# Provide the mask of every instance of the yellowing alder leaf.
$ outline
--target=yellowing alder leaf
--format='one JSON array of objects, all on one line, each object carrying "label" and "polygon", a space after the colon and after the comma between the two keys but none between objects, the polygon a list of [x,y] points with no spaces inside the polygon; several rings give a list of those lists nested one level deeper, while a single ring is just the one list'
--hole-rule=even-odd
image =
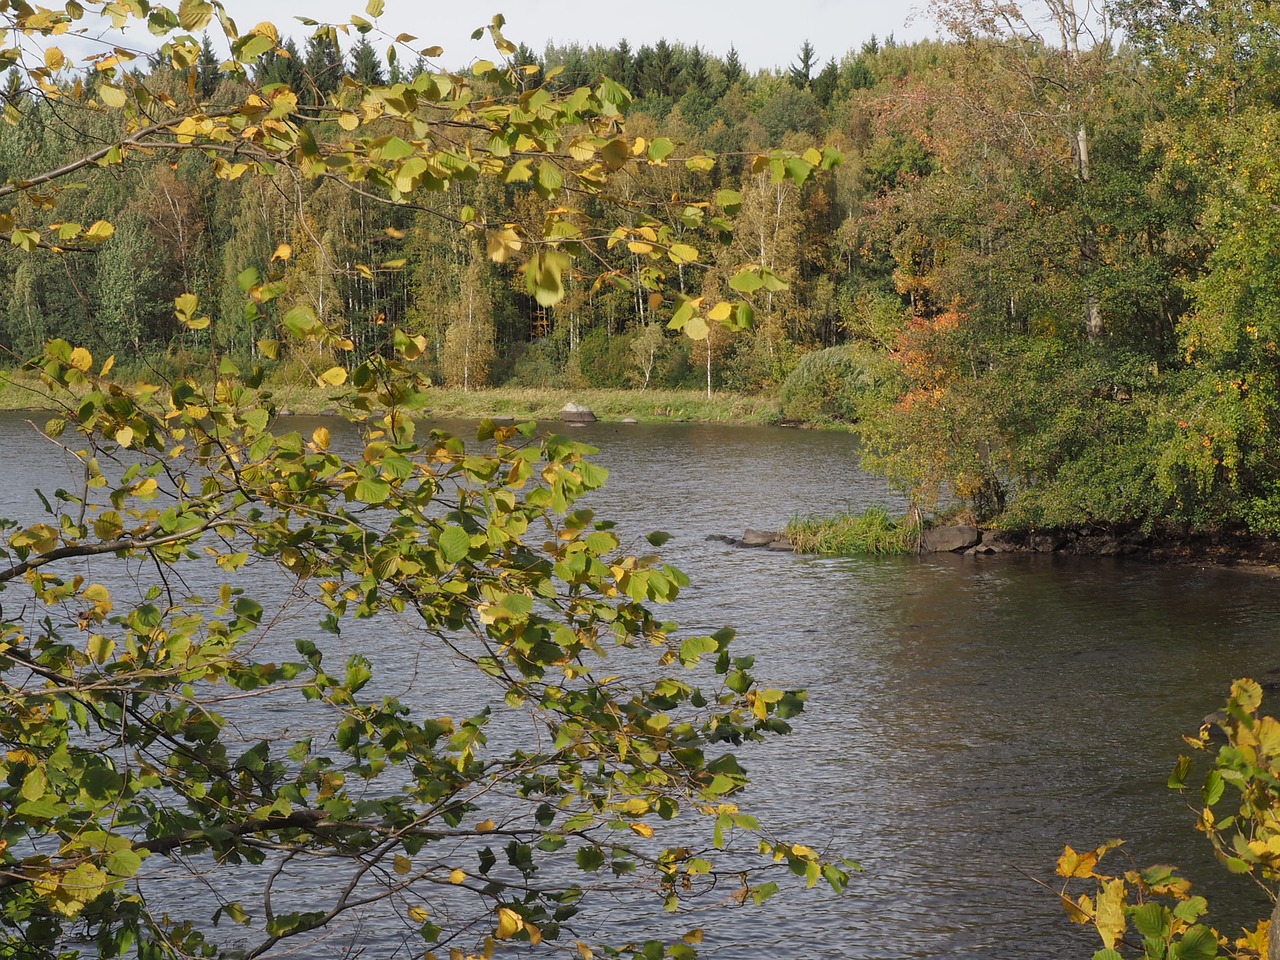
[{"label": "yellowing alder leaf", "polygon": [[335,366],[330,368],[317,377],[317,383],[321,386],[339,386],[346,382],[348,374],[346,368],[339,366]]},{"label": "yellowing alder leaf", "polygon": [[114,109],[119,109],[125,106],[128,99],[126,91],[115,85],[104,82],[98,85],[98,96],[105,105]]},{"label": "yellowing alder leaf", "polygon": [[523,917],[511,908],[501,906],[497,908],[498,924],[495,934],[496,938],[500,940],[509,939],[524,928],[525,924]]}]

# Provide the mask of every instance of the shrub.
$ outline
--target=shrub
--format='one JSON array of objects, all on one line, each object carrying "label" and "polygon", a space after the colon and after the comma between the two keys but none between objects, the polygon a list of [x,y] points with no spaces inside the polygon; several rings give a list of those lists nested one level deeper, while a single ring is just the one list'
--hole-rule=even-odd
[{"label": "shrub", "polygon": [[872,402],[885,398],[887,378],[877,375],[876,364],[885,362],[865,348],[854,346],[838,346],[810,353],[804,356],[783,384],[780,393],[781,411],[784,419],[818,423],[856,424],[865,417]]}]

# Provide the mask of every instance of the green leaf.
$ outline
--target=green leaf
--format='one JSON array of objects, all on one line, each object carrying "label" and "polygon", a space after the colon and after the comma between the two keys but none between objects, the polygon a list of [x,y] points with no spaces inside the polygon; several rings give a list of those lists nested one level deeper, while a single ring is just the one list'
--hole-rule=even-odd
[{"label": "green leaf", "polygon": [[759,272],[755,269],[749,268],[740,271],[731,277],[729,281],[729,286],[736,291],[746,294],[750,294],[757,291],[766,285]]},{"label": "green leaf", "polygon": [[1213,960],[1219,956],[1217,939],[1209,928],[1204,926],[1195,926],[1188,930],[1170,953],[1171,960]]},{"label": "green leaf", "polygon": [[1225,784],[1221,775],[1217,770],[1211,770],[1207,775],[1202,788],[1202,798],[1205,806],[1211,807],[1217,803],[1221,798],[1225,789]]},{"label": "green leaf", "polygon": [[369,0],[366,7],[366,11],[369,16],[376,19],[382,15],[384,8],[384,0]]},{"label": "green leaf", "polygon": [[1132,909],[1131,915],[1135,928],[1145,937],[1163,938],[1168,936],[1172,929],[1170,915],[1168,908],[1158,903],[1147,903]]},{"label": "green leaf", "polygon": [[731,215],[737,214],[740,209],[743,199],[742,194],[736,190],[722,189],[716,193],[716,203],[727,213]]},{"label": "green leaf", "polygon": [[236,60],[247,63],[255,60],[259,57],[275,48],[275,42],[271,37],[259,34],[256,34],[243,38],[234,45]]},{"label": "green leaf", "polygon": [[657,163],[663,160],[674,152],[675,146],[671,140],[665,137],[658,137],[649,143],[648,154],[650,161]]},{"label": "green leaf", "polygon": [[282,320],[283,326],[291,333],[299,337],[306,337],[315,333],[320,327],[319,321],[311,307],[306,304],[300,304],[286,313]]},{"label": "green leaf", "polygon": [[143,857],[132,849],[122,849],[109,854],[105,861],[106,869],[113,875],[119,877],[133,877],[141,867]]},{"label": "green leaf", "polygon": [[355,499],[364,503],[377,504],[385,502],[390,495],[391,487],[389,483],[380,478],[363,478],[356,483],[354,490]]},{"label": "green leaf", "polygon": [[442,555],[446,562],[453,564],[463,560],[467,555],[470,549],[470,537],[463,528],[455,525],[445,526],[439,537],[438,544]]}]

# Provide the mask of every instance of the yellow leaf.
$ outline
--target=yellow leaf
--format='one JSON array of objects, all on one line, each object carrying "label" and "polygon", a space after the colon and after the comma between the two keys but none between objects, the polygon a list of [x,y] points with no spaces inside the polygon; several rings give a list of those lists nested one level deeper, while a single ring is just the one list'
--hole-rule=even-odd
[{"label": "yellow leaf", "polygon": [[348,374],[345,368],[340,366],[336,366],[328,369],[317,378],[317,383],[321,386],[339,386],[346,382]]},{"label": "yellow leaf", "polygon": [[643,823],[631,823],[629,826],[631,830],[640,836],[646,838],[651,838],[654,834],[653,828],[647,824]]},{"label": "yellow leaf", "polygon": [[495,935],[498,940],[504,940],[509,939],[524,928],[525,924],[523,917],[515,911],[507,907],[501,906],[497,908],[498,924]]},{"label": "yellow leaf", "polygon": [[324,427],[318,427],[313,433],[312,441],[319,450],[328,450],[331,440],[330,431]]},{"label": "yellow leaf", "polygon": [[393,859],[393,869],[396,874],[402,876],[407,875],[412,869],[412,864],[410,860],[403,855],[397,854]]},{"label": "yellow leaf", "polygon": [[476,828],[477,832],[484,833],[492,831],[495,827],[495,821],[489,819],[476,824]]},{"label": "yellow leaf", "polygon": [[271,257],[271,261],[281,260],[286,261],[291,260],[293,253],[293,249],[291,245],[287,243],[280,243]]},{"label": "yellow leaf", "polygon": [[259,23],[248,32],[253,35],[263,36],[269,38],[273,43],[278,44],[280,39],[278,30],[274,23],[265,21]]},{"label": "yellow leaf", "polygon": [[87,372],[92,368],[93,360],[91,353],[86,349],[82,347],[77,347],[72,350],[70,357],[70,365],[81,372]]},{"label": "yellow leaf", "polygon": [[146,478],[134,485],[131,491],[134,495],[143,498],[154,496],[158,488],[158,482],[153,478]]},{"label": "yellow leaf", "polygon": [[62,68],[65,62],[65,57],[62,51],[57,47],[47,47],[44,53],[44,59],[46,67],[54,72]]},{"label": "yellow leaf", "polygon": [[186,320],[195,312],[198,307],[198,297],[190,292],[181,294],[175,298],[175,313],[178,315],[179,319]]},{"label": "yellow leaf", "polygon": [[732,305],[727,302],[721,301],[714,306],[707,314],[708,319],[717,322],[723,322],[729,319],[732,313]]},{"label": "yellow leaf", "polygon": [[704,931],[699,928],[688,932],[681,938],[685,943],[693,945],[700,944],[704,938]]},{"label": "yellow leaf", "polygon": [[414,905],[409,908],[408,915],[411,920],[417,923],[424,923],[429,917],[429,913],[423,906]]},{"label": "yellow leaf", "polygon": [[355,130],[360,124],[359,118],[355,113],[344,112],[339,115],[338,120],[339,126],[344,130],[349,132]]},{"label": "yellow leaf", "polygon": [[98,95],[102,102],[109,107],[116,109],[122,108],[127,103],[128,97],[126,92],[120,87],[104,82],[98,85]]},{"label": "yellow leaf", "polygon": [[690,245],[676,243],[670,249],[668,255],[671,260],[678,265],[697,262],[699,255],[698,250]]},{"label": "yellow leaf", "polygon": [[113,368],[115,363],[115,354],[109,356],[102,366],[100,376],[105,377],[108,375]]},{"label": "yellow leaf", "polygon": [[457,885],[461,884],[466,881],[467,875],[462,869],[454,869],[450,874],[449,878],[451,883]]},{"label": "yellow leaf", "polygon": [[98,220],[92,224],[85,233],[85,239],[94,242],[101,242],[109,239],[114,235],[115,229],[113,225],[109,222],[104,220]]},{"label": "yellow leaf", "polygon": [[1105,882],[1102,892],[1098,899],[1095,925],[1106,948],[1113,949],[1123,936],[1126,928],[1125,905],[1127,889],[1124,880],[1119,878]]},{"label": "yellow leaf", "polygon": [[134,438],[134,432],[131,427],[125,426],[115,432],[115,440],[123,447],[129,447]]}]

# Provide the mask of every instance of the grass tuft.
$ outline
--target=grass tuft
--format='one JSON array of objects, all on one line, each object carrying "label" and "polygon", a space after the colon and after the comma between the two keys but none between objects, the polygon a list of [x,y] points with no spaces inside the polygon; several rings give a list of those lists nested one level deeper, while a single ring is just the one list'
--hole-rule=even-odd
[{"label": "grass tuft", "polygon": [[844,513],[829,517],[802,517],[791,520],[786,527],[786,533],[798,552],[842,556],[869,555],[901,555],[915,552],[921,529],[920,524],[903,517],[893,517],[884,507],[872,506],[860,513]]}]

